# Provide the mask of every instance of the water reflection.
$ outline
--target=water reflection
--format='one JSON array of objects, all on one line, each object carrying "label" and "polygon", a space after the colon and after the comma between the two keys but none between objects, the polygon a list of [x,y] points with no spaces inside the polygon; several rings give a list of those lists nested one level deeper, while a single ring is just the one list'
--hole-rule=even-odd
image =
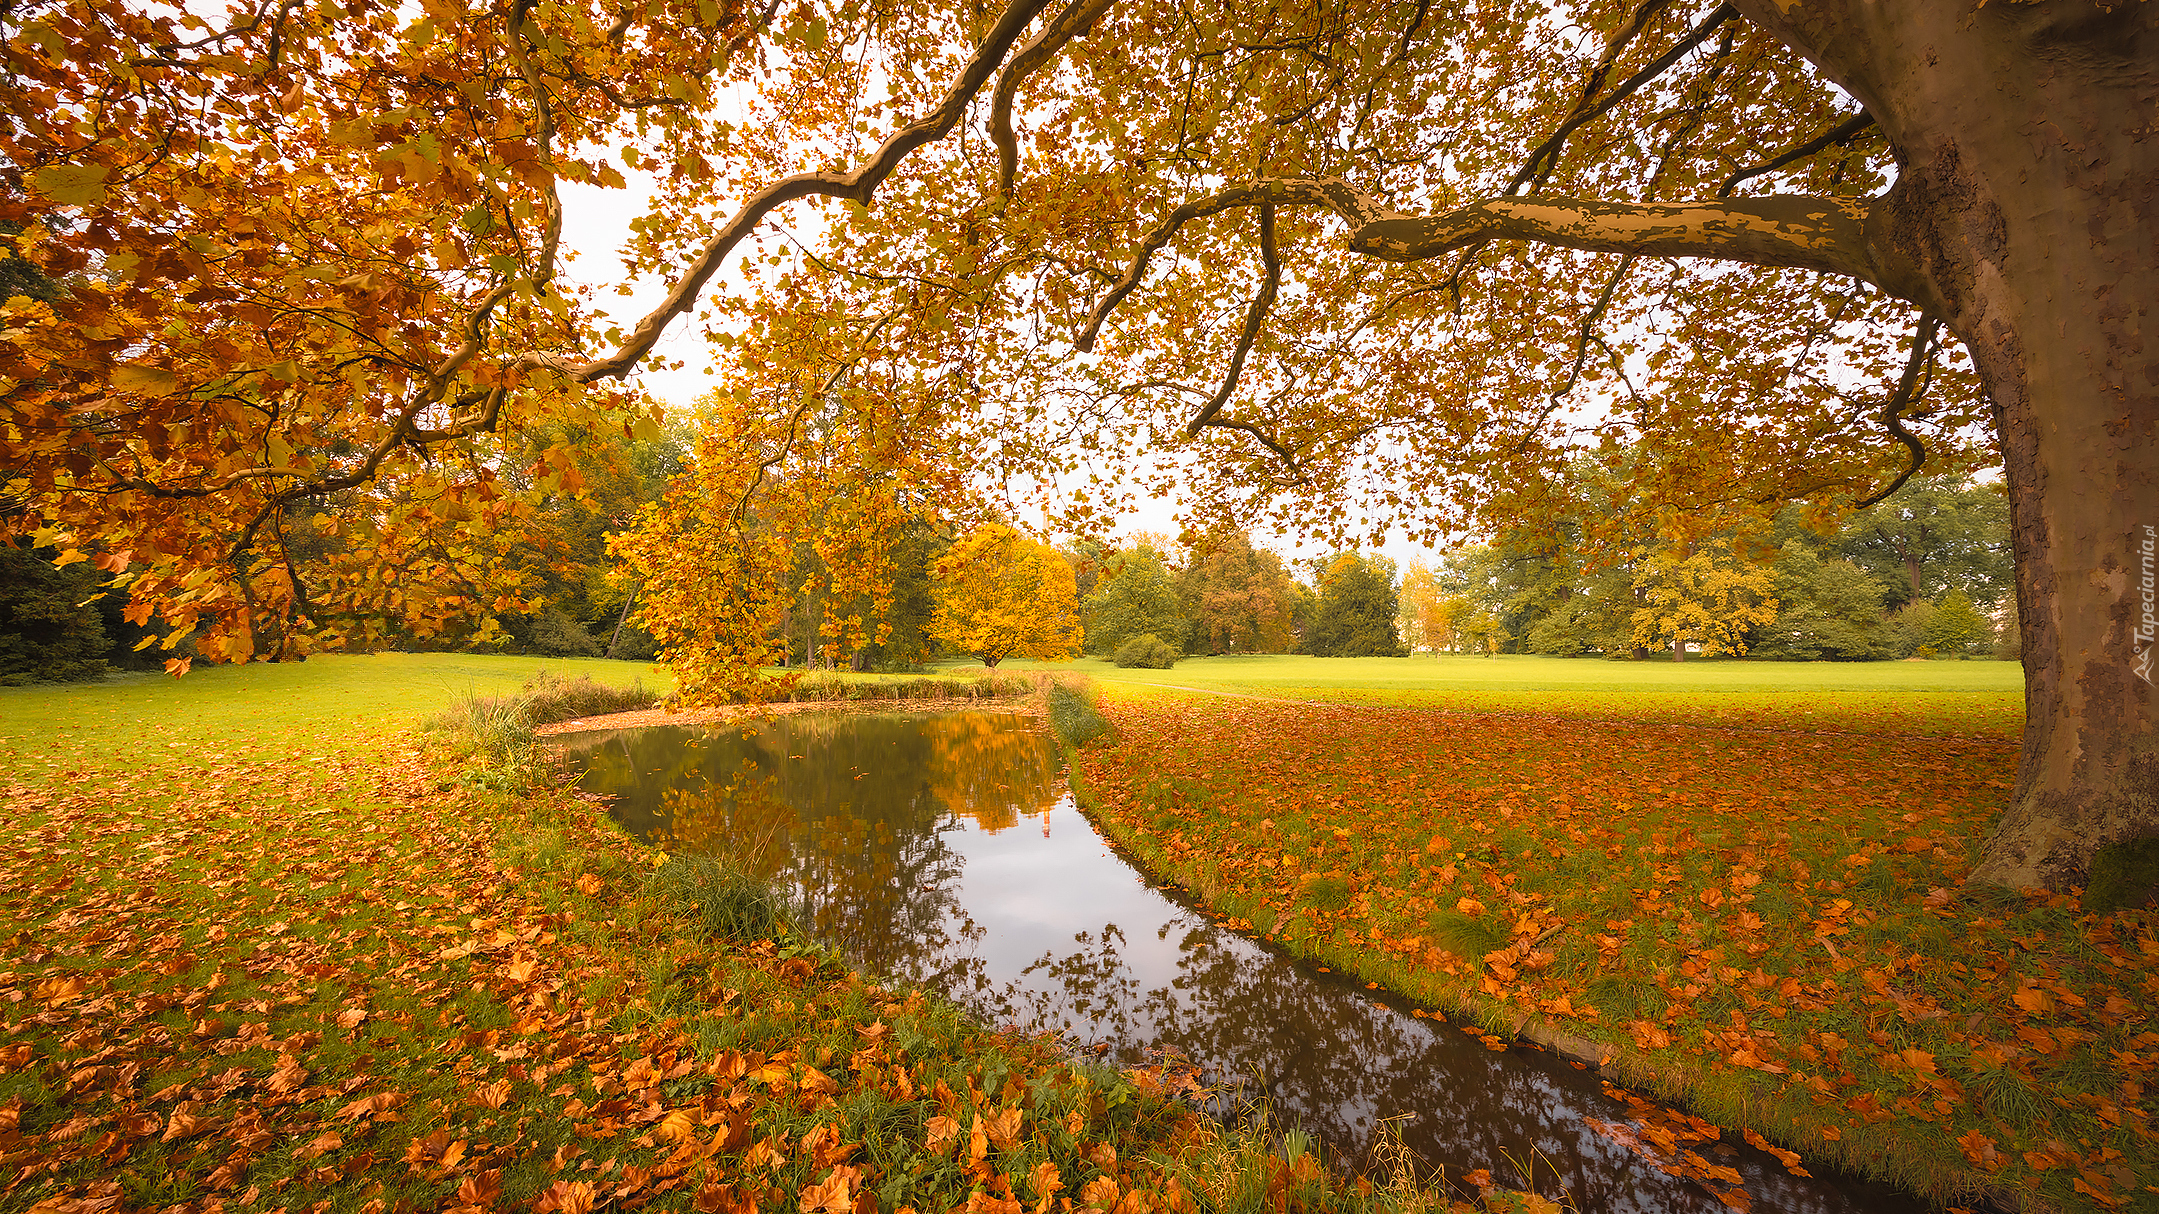
[{"label": "water reflection", "polygon": [[[1384,1119],[1420,1159],[1458,1178],[1480,1170],[1590,1211],[1720,1211],[1749,1201],[1757,1211],[1921,1210],[1920,1203],[1885,1189],[1835,1177],[1799,1178],[1756,1149],[1689,1136],[1682,1119],[1631,1106],[1588,1073],[1536,1052],[1487,1050],[1473,1035],[1374,1001],[1366,991],[1225,931],[1151,887],[1115,855],[1061,793],[1055,746],[1023,717],[964,711],[937,715],[789,715],[743,728],[653,729],[577,739],[587,789],[613,795],[615,816],[633,833],[672,849],[720,854],[794,891],[810,909],[816,930],[869,969],[918,979],[994,1023],[1052,1030],[1132,1063],[1164,1048],[1203,1064],[1214,1078],[1265,1093],[1279,1117],[1299,1124],[1352,1160],[1366,1156]],[[1681,1138],[1670,1151],[1629,1149],[1643,1123]]]}]

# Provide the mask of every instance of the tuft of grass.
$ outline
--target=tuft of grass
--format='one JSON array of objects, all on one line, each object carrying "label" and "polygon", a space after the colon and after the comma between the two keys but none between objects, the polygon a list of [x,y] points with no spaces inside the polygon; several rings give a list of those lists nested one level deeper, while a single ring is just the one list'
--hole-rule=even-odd
[{"label": "tuft of grass", "polygon": [[1301,889],[1301,901],[1306,905],[1321,912],[1331,912],[1343,910],[1349,906],[1354,896],[1353,888],[1348,881],[1337,877],[1317,877],[1306,882]]},{"label": "tuft of grass", "polygon": [[1048,684],[1045,694],[1050,725],[1058,737],[1069,746],[1079,747],[1111,733],[1110,723],[1099,712],[1094,691],[1090,685],[1077,686],[1059,679]]},{"label": "tuft of grass", "polygon": [[1436,946],[1466,961],[1477,963],[1487,954],[1505,947],[1507,940],[1502,928],[1485,920],[1454,909],[1443,909],[1434,913],[1428,924],[1428,933]]},{"label": "tuft of grass", "polygon": [[712,857],[676,853],[654,875],[651,885],[656,896],[682,910],[696,926],[699,937],[737,942],[775,939],[784,933],[792,910],[780,895],[764,883]]},{"label": "tuft of grass", "polygon": [[1037,688],[1033,679],[1023,674],[989,671],[977,676],[932,675],[895,676],[833,671],[813,671],[799,677],[776,696],[784,702],[826,702],[981,700],[1010,698],[1030,694]]}]

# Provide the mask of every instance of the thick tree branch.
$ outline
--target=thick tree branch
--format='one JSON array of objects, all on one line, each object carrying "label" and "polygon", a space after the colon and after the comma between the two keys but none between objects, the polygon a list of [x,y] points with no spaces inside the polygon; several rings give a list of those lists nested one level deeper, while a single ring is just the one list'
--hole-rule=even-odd
[{"label": "thick tree branch", "polygon": [[1501,198],[1480,202],[1437,217],[1389,217],[1353,227],[1347,243],[1358,252],[1393,261],[1417,261],[1492,239],[1515,239],[1589,251],[1678,258],[1695,257],[1728,260],[1764,266],[1801,268],[1853,277],[1887,288],[1892,254],[1869,231],[1870,200],[1793,196],[1660,204],[1611,203],[1555,197]]},{"label": "thick tree branch", "polygon": [[1075,345],[1091,352],[1108,315],[1140,285],[1152,259],[1189,222],[1240,207],[1265,204],[1320,206],[1332,211],[1349,225],[1345,243],[1356,252],[1395,262],[1419,261],[1496,240],[1512,239],[1595,252],[1666,258],[1708,258],[1771,267],[1801,268],[1859,279],[1926,308],[1932,305],[1911,288],[1924,281],[1893,246],[1875,211],[1888,209],[1888,199],[1837,199],[1798,195],[1661,204],[1612,203],[1544,196],[1492,198],[1439,216],[1417,217],[1394,211],[1339,178],[1275,178],[1238,183],[1178,207],[1141,240],[1129,269],[1096,305]]},{"label": "thick tree branch", "polygon": [[1013,110],[1018,89],[1029,77],[1052,60],[1071,39],[1084,36],[1115,0],[1073,0],[1034,37],[1018,49],[1000,75],[993,95],[990,134],[999,151],[1000,165],[999,194],[1007,197],[1015,184],[1018,165],[1018,145],[1013,126]]}]

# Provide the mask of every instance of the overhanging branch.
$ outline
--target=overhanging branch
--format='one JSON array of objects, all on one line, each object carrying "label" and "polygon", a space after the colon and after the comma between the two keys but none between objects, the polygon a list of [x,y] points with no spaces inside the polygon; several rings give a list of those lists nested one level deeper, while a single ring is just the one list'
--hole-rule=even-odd
[{"label": "overhanging branch", "polygon": [[1855,508],[1867,508],[1882,501],[1902,487],[1924,465],[1926,450],[1920,439],[1902,425],[1902,413],[1924,394],[1923,372],[1930,367],[1937,348],[1938,319],[1931,311],[1922,314],[1914,336],[1912,348],[1898,385],[1883,407],[1883,421],[1894,437],[1907,448],[1910,458],[1909,466],[1883,489],[1855,503]]},{"label": "overhanging branch", "polygon": [[1000,196],[1008,196],[1014,186],[1018,164],[1018,146],[1013,127],[1013,110],[1018,88],[1074,38],[1084,36],[1115,0],[1073,0],[1035,37],[1020,47],[1000,75],[993,96],[990,134],[1000,153]]},{"label": "overhanging branch", "polygon": [[1211,423],[1233,394],[1250,351],[1256,341],[1277,294],[1281,275],[1281,266],[1276,246],[1274,210],[1272,202],[1263,202],[1260,207],[1260,243],[1265,275],[1261,288],[1251,303],[1225,378],[1219,390],[1185,427],[1185,438],[1190,439]]},{"label": "overhanging branch", "polygon": [[1775,171],[1814,154],[1830,146],[1846,144],[1876,124],[1873,116],[1865,110],[1819,136],[1790,149],[1764,164],[1735,172],[1720,185],[1716,197],[1726,197],[1743,181]]}]

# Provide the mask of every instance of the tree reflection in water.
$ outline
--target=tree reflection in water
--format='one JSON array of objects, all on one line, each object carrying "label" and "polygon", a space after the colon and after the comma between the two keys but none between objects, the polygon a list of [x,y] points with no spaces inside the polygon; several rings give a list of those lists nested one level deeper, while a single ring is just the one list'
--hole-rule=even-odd
[{"label": "tree reflection in water", "polygon": [[1724,1211],[1715,1191],[1764,1211],[1922,1210],[1917,1200],[1845,1178],[1796,1178],[1766,1154],[1734,1144],[1690,1143],[1702,1164],[1738,1170],[1745,1196],[1659,1169],[1595,1127],[1640,1121],[1589,1074],[1537,1052],[1486,1050],[1474,1036],[1372,1001],[1367,992],[1223,930],[1149,886],[1107,847],[1061,794],[1054,742],[1013,714],[959,712],[933,715],[801,714],[712,731],[661,728],[578,738],[568,757],[586,764],[585,788],[614,797],[613,813],[628,830],[668,849],[717,854],[798,894],[820,933],[869,970],[915,978],[992,1022],[1059,1032],[1077,1043],[1102,1043],[1126,1063],[1163,1049],[1201,1063],[1230,1093],[1264,1094],[1277,1118],[1303,1126],[1352,1162],[1366,1157],[1385,1118],[1419,1159],[1456,1177],[1480,1169],[1591,1211]]}]

